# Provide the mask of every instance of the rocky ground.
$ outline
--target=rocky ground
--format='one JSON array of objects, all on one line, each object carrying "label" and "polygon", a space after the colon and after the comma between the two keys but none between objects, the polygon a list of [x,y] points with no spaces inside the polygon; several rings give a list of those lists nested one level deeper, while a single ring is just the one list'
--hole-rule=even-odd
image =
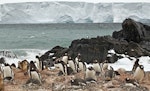
[{"label": "rocky ground", "polygon": [[27,80],[28,82],[29,76],[27,75],[26,77],[24,74],[20,69],[13,68],[15,74],[15,78],[13,82],[4,82],[4,91],[149,91],[150,89],[150,73],[148,72],[147,72],[145,77],[143,81],[143,82],[140,83],[139,86],[131,85],[127,85],[124,79],[128,77],[132,79],[132,75],[129,73],[121,73],[121,75],[119,76],[117,76],[110,81],[103,81],[105,80],[101,78],[103,77],[98,77],[98,79],[97,83],[89,83],[85,86],[71,86],[70,81],[71,79],[80,78],[84,78],[84,73],[82,72],[72,75],[66,76],[58,76],[58,74],[59,70],[55,69],[51,70],[44,70],[40,72],[42,77],[42,85],[38,85],[30,83],[31,84],[26,84]]}]

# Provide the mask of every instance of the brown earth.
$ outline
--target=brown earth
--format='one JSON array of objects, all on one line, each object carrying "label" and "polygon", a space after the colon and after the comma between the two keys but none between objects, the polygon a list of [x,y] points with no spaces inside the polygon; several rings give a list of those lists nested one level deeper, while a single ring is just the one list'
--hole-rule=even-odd
[{"label": "brown earth", "polygon": [[76,78],[84,78],[84,73],[82,72],[78,73],[74,75],[64,76],[59,76],[57,75],[59,71],[60,70],[55,69],[51,70],[44,70],[39,73],[41,73],[42,81],[42,85],[29,84],[27,85],[26,83],[29,78],[29,76],[27,75],[25,76],[23,71],[19,70],[20,69],[13,68],[15,74],[14,81],[8,82],[5,81],[4,84],[4,91],[149,91],[150,89],[150,73],[147,72],[144,80],[138,85],[140,85],[139,87],[133,86],[126,86],[125,83],[125,78],[129,77],[130,78],[132,79],[132,75],[128,73],[121,74],[120,76],[116,76],[115,78],[110,81],[106,82],[103,78],[99,77],[97,83],[90,83],[83,87],[84,86],[71,86],[70,81],[71,79]]}]

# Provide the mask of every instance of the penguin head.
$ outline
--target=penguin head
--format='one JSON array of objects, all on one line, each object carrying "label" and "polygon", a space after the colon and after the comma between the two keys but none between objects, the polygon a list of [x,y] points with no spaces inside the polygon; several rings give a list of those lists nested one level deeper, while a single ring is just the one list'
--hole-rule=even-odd
[{"label": "penguin head", "polygon": [[16,66],[13,62],[11,65],[11,67],[17,68],[16,67]]},{"label": "penguin head", "polygon": [[144,67],[143,65],[139,65],[140,69],[142,69],[143,71]]},{"label": "penguin head", "polygon": [[130,78],[126,78],[125,80],[126,82],[130,81]]},{"label": "penguin head", "polygon": [[72,60],[71,56],[70,55],[69,60]]},{"label": "penguin head", "polygon": [[91,66],[87,68],[89,69],[87,70],[90,70],[91,71],[95,69]]},{"label": "penguin head", "polygon": [[38,54],[37,56],[36,54],[36,58],[39,58]]},{"label": "penguin head", "polygon": [[36,71],[37,69],[33,61],[30,61],[30,71]]},{"label": "penguin head", "polygon": [[63,54],[66,56],[69,54],[67,53]]},{"label": "penguin head", "polygon": [[94,60],[93,63],[98,63],[98,61],[96,60]]},{"label": "penguin head", "polygon": [[137,65],[139,61],[139,60],[138,58],[135,62]]}]

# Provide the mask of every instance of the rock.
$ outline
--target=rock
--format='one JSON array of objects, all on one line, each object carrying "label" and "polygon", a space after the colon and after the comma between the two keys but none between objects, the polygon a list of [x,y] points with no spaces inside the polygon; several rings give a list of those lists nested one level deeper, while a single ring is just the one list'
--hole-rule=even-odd
[{"label": "rock", "polygon": [[114,32],[113,35],[114,38],[127,40],[128,42],[133,41],[137,43],[141,42],[143,40],[141,39],[147,36],[146,34],[146,30],[143,25],[143,24],[140,23],[133,20],[129,18],[127,19],[125,19],[122,24],[122,30],[118,32]]},{"label": "rock", "polygon": [[[119,57],[115,54],[111,57],[107,58],[108,50],[113,49],[114,49],[115,52],[121,54],[126,54],[130,56],[136,57],[145,56],[150,56],[150,52],[149,54],[150,48],[150,37],[149,39],[150,31],[150,26],[135,21],[129,18],[127,19],[125,19],[122,24],[122,29],[119,31],[117,31],[113,32],[112,37],[110,36],[98,36],[95,38],[85,38],[74,40],[72,42],[68,49],[63,47],[57,46],[53,48],[40,57],[42,61],[43,60],[50,59],[53,57],[59,58],[60,57],[66,52],[67,52],[69,56],[70,56],[74,59],[77,55],[79,52],[81,55],[81,59],[83,62],[92,63],[94,59],[95,60],[98,60],[100,63],[108,59],[110,63],[112,63],[116,62]],[[49,55],[50,53],[54,53],[54,55],[52,56]]]},{"label": "rock", "polygon": [[[109,49],[113,48],[114,43],[112,43],[116,41],[115,40],[109,36],[103,36],[101,37],[97,36],[99,37],[88,39],[80,39],[72,41],[70,48],[69,46],[69,50],[70,50],[72,54],[71,54],[74,59],[79,52],[81,55],[81,60],[85,62],[90,63],[94,60],[99,60],[97,61],[102,62],[106,59],[107,55]],[[113,42],[110,42],[111,41]]]},{"label": "rock", "polygon": [[0,60],[0,64],[4,64],[5,62],[5,61],[4,57],[1,57]]},{"label": "rock", "polygon": [[113,63],[117,61],[119,57],[115,54],[110,54],[112,55],[106,58],[106,59],[108,63]]},{"label": "rock", "polygon": [[127,42],[131,42],[131,41],[139,44],[142,48],[147,50],[150,51],[150,36],[149,38],[150,32],[150,26],[143,24],[139,22],[137,22],[132,19],[128,18],[129,19],[125,19],[122,24],[122,29],[119,31],[112,32],[114,33],[112,35],[113,37],[114,38],[122,41],[126,40]]}]

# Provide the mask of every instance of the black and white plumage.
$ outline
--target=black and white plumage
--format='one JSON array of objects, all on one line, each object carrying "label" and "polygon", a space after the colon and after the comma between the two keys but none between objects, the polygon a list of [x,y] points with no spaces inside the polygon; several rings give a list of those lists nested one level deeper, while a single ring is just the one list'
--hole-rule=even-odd
[{"label": "black and white plumage", "polygon": [[65,54],[62,58],[62,60],[66,65],[68,62],[68,54],[66,52]]},{"label": "black and white plumage", "polygon": [[97,76],[98,75],[102,72],[102,70],[98,61],[96,60],[94,60],[93,64],[92,62],[93,67],[96,72]]},{"label": "black and white plumage", "polygon": [[81,54],[79,52],[77,56],[75,59],[75,62],[78,66],[79,60],[81,60]]},{"label": "black and white plumage", "polygon": [[36,67],[33,61],[31,61],[29,65],[30,65],[30,78],[32,83],[38,84],[42,84],[42,81],[41,76]]},{"label": "black and white plumage", "polygon": [[57,63],[56,61],[54,65],[56,68],[60,68],[59,69],[62,73],[63,75],[67,75],[68,74],[67,71],[67,67],[66,63],[65,63],[62,61],[57,61]]},{"label": "black and white plumage", "polygon": [[78,66],[78,72],[81,71],[85,72],[84,71],[86,70],[86,66],[84,62],[80,60],[79,59]]},{"label": "black and white plumage", "polygon": [[128,86],[138,87],[139,85],[136,81],[135,79],[126,78],[125,81],[126,82],[125,85]]},{"label": "black and white plumage", "polygon": [[80,86],[86,86],[86,81],[85,80],[80,78],[75,78],[77,79],[73,79],[70,81],[71,85]]},{"label": "black and white plumage", "polygon": [[74,73],[77,73],[77,67],[75,63],[70,56],[68,61],[69,67],[71,67]]},{"label": "black and white plumage", "polygon": [[139,65],[139,59],[137,59],[134,63],[132,70],[133,74],[134,73],[136,69]]},{"label": "black and white plumage", "polygon": [[42,65],[43,67],[42,61],[40,61],[40,57],[38,56],[36,56],[35,60],[35,64],[38,70],[42,70]]},{"label": "black and white plumage", "polygon": [[3,71],[1,72],[3,72],[3,76],[4,80],[14,80],[14,73],[12,69],[9,65],[2,67]]},{"label": "black and white plumage", "polygon": [[143,65],[139,65],[136,69],[133,75],[134,79],[139,82],[143,82],[142,81],[145,75],[144,68],[144,66]]},{"label": "black and white plumage", "polygon": [[85,80],[88,81],[97,81],[96,73],[93,67],[91,66],[87,68],[85,74]]}]

